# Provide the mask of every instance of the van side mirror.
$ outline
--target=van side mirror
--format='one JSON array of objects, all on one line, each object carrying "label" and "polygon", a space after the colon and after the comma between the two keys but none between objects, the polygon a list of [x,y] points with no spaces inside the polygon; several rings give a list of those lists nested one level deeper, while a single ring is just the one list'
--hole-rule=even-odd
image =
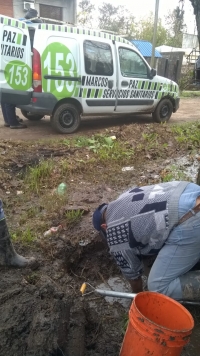
[{"label": "van side mirror", "polygon": [[156,76],[157,72],[156,69],[153,68],[151,69],[149,75],[150,73],[150,79],[152,79]]}]

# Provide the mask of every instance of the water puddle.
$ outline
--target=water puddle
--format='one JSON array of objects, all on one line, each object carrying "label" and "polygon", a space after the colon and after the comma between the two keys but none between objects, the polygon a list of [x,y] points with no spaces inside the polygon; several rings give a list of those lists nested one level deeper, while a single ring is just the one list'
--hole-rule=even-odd
[{"label": "water puddle", "polygon": [[[129,283],[125,280],[124,280],[122,276],[118,277],[114,277],[110,278],[104,283],[99,284],[96,288],[104,290],[109,290],[126,293],[131,293]],[[104,296],[105,300],[111,305],[112,305],[116,302],[120,303],[124,308],[129,309],[130,305],[132,301],[131,299],[121,298],[112,297]]]},{"label": "water puddle", "polygon": [[189,155],[177,158],[178,159],[168,160],[166,161],[167,165],[165,169],[172,173],[173,178],[179,180],[186,180],[186,179],[192,182],[196,183],[197,174],[198,170],[200,167],[200,157],[198,154],[194,156]]}]

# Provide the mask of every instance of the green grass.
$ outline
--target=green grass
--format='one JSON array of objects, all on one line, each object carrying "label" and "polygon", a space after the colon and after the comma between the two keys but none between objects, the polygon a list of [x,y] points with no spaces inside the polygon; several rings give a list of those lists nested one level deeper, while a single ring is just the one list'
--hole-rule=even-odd
[{"label": "green grass", "polygon": [[18,229],[15,233],[11,234],[11,237],[14,242],[19,242],[23,245],[29,245],[33,243],[36,239],[36,235],[30,227],[28,227],[23,231],[19,231]]},{"label": "green grass", "polygon": [[83,214],[83,211],[78,209],[79,210],[70,210],[65,213],[66,223],[68,227],[71,227],[75,225],[79,222],[80,222],[81,219]]},{"label": "green grass", "polygon": [[183,180],[187,181],[188,179],[187,175],[175,165],[173,165],[168,168],[162,173],[162,182],[167,182],[175,180]]},{"label": "green grass", "polygon": [[54,167],[54,163],[52,159],[47,159],[49,160],[43,160],[37,165],[33,167],[29,167],[26,174],[25,179],[25,183],[28,187],[30,191],[37,193],[39,192],[39,191],[43,186],[45,178],[49,178],[52,172]]},{"label": "green grass", "polygon": [[38,281],[40,278],[39,274],[36,272],[32,272],[32,273],[26,276],[25,278],[29,284],[35,285]]},{"label": "green grass", "polygon": [[191,146],[191,148],[199,148],[200,144],[200,122],[197,121],[197,122],[180,125],[174,125],[171,127],[172,133],[176,134],[175,135],[175,139],[176,139],[178,143],[182,144],[186,144]]},{"label": "green grass", "polygon": [[180,95],[181,98],[186,98],[199,97],[200,95],[200,91],[182,91]]},{"label": "green grass", "polygon": [[74,141],[74,146],[77,147],[82,147],[87,148],[95,153],[99,152],[99,150],[104,149],[110,149],[114,147],[114,140],[110,137],[109,137],[102,135],[96,135],[91,138],[81,137],[76,138]]},{"label": "green grass", "polygon": [[147,133],[142,133],[143,140],[146,142],[146,146],[145,144],[147,150],[155,148],[157,148],[159,144],[158,138],[158,134],[154,132],[153,132],[146,134]]},{"label": "green grass", "polygon": [[[188,154],[188,148],[198,152],[200,144],[200,122],[194,122],[189,124],[177,125],[158,125],[150,124],[138,125],[116,129],[116,140],[109,136],[109,132],[105,130],[105,134],[97,134],[89,136],[81,136],[58,140],[56,142],[46,141],[45,146],[39,142],[31,148],[23,145],[18,147],[18,155],[21,160],[20,148],[24,153],[23,159],[33,163],[32,158],[41,151],[41,156],[46,148],[49,153],[56,151],[62,153],[53,158],[43,159],[38,164],[28,168],[25,174],[15,175],[19,185],[17,190],[22,190],[24,194],[16,195],[16,188],[11,188],[10,196],[5,196],[4,200],[6,213],[13,226],[19,226],[13,237],[14,241],[18,241],[24,244],[32,244],[39,237],[52,226],[65,225],[72,230],[83,220],[83,210],[69,210],[70,196],[82,190],[79,182],[83,182],[83,190],[85,182],[94,186],[100,184],[119,190],[131,184],[139,184],[139,176],[137,176],[137,167],[144,167],[144,173],[147,165],[154,164],[160,158],[164,160],[184,154]],[[172,165],[162,170],[161,181],[166,182],[176,179],[187,180],[182,170],[178,167]],[[66,182],[67,189],[64,195],[57,195],[56,190],[60,182]],[[134,166],[134,171],[122,175],[122,168],[128,166]],[[13,219],[12,209],[16,210],[17,206],[18,212]],[[7,168],[7,172],[11,172],[10,176],[12,181],[12,171]],[[2,172],[5,167],[1,160]],[[12,152],[16,152],[14,145]],[[19,158],[15,157],[16,163]],[[151,183],[151,178],[147,183]],[[169,140],[172,144],[168,144]]]},{"label": "green grass", "polygon": [[122,318],[121,325],[121,330],[122,334],[125,334],[126,331],[129,323],[129,315],[126,313],[125,313]]}]

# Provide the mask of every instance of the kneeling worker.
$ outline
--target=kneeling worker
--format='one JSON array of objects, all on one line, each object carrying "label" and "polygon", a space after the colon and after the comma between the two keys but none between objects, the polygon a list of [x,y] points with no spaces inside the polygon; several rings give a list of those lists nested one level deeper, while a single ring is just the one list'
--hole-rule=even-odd
[{"label": "kneeling worker", "polygon": [[117,199],[107,204],[101,204],[95,211],[93,215],[93,224],[95,229],[101,232],[108,244],[110,251],[124,275],[128,280],[134,293],[142,292],[142,280],[143,266],[142,262],[143,256],[153,255],[157,255],[148,278],[148,290],[160,293],[168,296],[176,300],[200,300],[200,271],[190,271],[200,259],[200,186],[193,183],[181,181],[170,182],[141,187],[134,187],[120,195]]}]

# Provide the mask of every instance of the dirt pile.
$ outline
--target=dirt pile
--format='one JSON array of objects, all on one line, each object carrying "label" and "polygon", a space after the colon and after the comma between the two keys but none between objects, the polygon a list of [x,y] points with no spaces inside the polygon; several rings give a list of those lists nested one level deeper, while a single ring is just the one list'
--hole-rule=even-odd
[{"label": "dirt pile", "polygon": [[0,354],[6,356],[14,355],[17,356],[23,355],[32,356],[38,355],[38,356],[58,354],[59,350],[65,352],[67,339],[70,310],[70,301],[63,297],[65,296],[52,281],[44,278],[36,285],[27,284],[23,285],[23,279],[20,275],[15,273],[15,283],[13,280],[13,276],[12,272],[6,272],[1,278],[0,305],[0,312],[1,316],[0,321]]}]

